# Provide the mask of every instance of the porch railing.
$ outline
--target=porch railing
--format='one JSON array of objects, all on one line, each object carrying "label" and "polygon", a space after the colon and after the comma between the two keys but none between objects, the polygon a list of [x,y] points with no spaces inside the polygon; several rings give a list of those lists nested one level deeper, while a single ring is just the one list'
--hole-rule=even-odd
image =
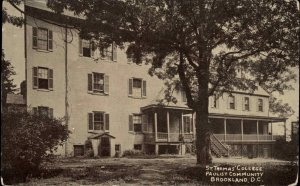
[{"label": "porch railing", "polygon": [[242,138],[242,134],[226,134],[226,140],[225,138],[225,134],[214,134],[217,139],[221,141],[272,141],[276,140],[276,135],[275,137],[274,135],[272,140],[272,135],[264,134],[258,134],[260,135],[254,134],[243,134],[243,136]]},{"label": "porch railing", "polygon": [[[169,136],[168,133],[158,132],[157,133],[157,141],[162,142],[179,142],[180,140],[180,133],[169,133]],[[155,133],[144,133],[144,140],[147,142],[154,142],[155,140]],[[191,133],[185,133],[184,135],[183,133],[184,140],[187,142],[191,142],[193,139],[193,134]]]}]

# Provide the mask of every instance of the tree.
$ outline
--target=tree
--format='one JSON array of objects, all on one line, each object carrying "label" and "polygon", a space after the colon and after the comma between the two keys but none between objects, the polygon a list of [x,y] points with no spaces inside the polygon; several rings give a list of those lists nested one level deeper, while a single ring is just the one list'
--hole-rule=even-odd
[{"label": "tree", "polygon": [[1,170],[5,184],[21,178],[25,181],[28,175],[37,173],[39,171],[39,167],[42,161],[49,159],[53,152],[57,149],[59,145],[63,145],[67,138],[69,133],[66,126],[63,123],[63,119],[49,118],[48,116],[36,115],[16,108],[14,109],[10,109],[2,114],[2,123],[3,123],[1,132],[2,146],[1,150],[2,156],[2,162],[3,164]]},{"label": "tree", "polygon": [[[24,18],[22,16],[18,16],[10,15],[7,10],[3,5],[2,7],[2,26],[5,23],[9,23],[18,27],[22,27],[22,26],[24,22]],[[18,7],[22,2],[23,4],[23,0],[3,0],[5,1],[12,5],[15,8],[19,11],[21,11],[23,13]]]},{"label": "tree", "polygon": [[270,97],[269,104],[270,112],[274,114],[278,114],[281,117],[289,117],[295,113],[296,112],[292,109],[293,108],[286,103],[283,103],[282,100],[278,100],[278,99],[274,97]]},{"label": "tree", "polygon": [[[73,11],[77,15],[82,15],[86,17],[85,21],[81,23],[81,35],[95,40],[98,47],[104,47],[113,42],[124,48],[124,43],[128,42],[127,56],[137,63],[147,62],[151,64],[150,74],[155,75],[169,82],[169,86],[182,87],[186,94],[187,105],[196,112],[196,137],[197,163],[203,165],[210,163],[210,126],[208,122],[208,97],[213,94],[222,95],[223,92],[237,89],[252,92],[260,86],[269,92],[277,91],[282,92],[293,87],[287,85],[288,81],[295,80],[295,75],[290,69],[298,65],[298,39],[299,27],[298,20],[299,14],[296,1],[272,0],[264,0],[258,1],[252,0],[226,1],[212,0],[140,0],[136,1],[130,0],[69,1],[65,0],[49,0],[47,5],[58,13],[62,13],[66,9]],[[244,76],[237,78],[237,70],[244,72]],[[167,93],[168,97],[172,97],[171,93]]]},{"label": "tree", "polygon": [[14,93],[16,90],[16,86],[13,82],[12,76],[16,74],[12,65],[11,66],[11,62],[7,60],[5,60],[5,57],[4,50],[2,50],[1,63],[1,93],[2,91],[1,98],[1,107],[5,109],[6,107],[7,94],[12,93]]}]

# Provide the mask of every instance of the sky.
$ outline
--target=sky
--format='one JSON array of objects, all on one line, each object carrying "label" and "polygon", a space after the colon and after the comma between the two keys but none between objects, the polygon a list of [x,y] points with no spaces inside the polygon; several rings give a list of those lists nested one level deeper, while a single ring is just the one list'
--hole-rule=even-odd
[{"label": "sky", "polygon": [[[25,79],[25,72],[24,37],[24,31],[23,27],[21,28],[5,23],[2,28],[2,49],[4,49],[5,55],[5,60],[10,60],[15,69],[16,74],[13,78],[16,85],[19,87],[21,82]],[[274,96],[285,103],[288,103],[292,107],[295,112],[296,113],[287,120],[287,127],[290,128],[290,122],[294,121],[299,120],[299,68],[295,68],[294,71],[297,75],[297,81],[291,83],[295,90],[289,91],[284,91],[284,95],[274,94]],[[20,16],[22,15],[19,12],[6,2],[3,2],[3,6],[7,9],[9,14]],[[283,133],[283,124],[274,125],[276,133],[281,134]]]}]

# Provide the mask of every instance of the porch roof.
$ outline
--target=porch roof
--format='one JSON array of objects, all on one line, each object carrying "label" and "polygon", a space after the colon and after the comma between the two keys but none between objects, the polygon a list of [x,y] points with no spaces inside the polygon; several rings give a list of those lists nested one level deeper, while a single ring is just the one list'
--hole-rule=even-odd
[{"label": "porch roof", "polygon": [[247,115],[241,115],[227,114],[213,113],[209,113],[209,118],[219,118],[236,119],[240,119],[257,120],[265,120],[271,122],[285,122],[287,119],[288,118],[278,117],[263,116]]},{"label": "porch roof", "polygon": [[141,111],[154,110],[162,109],[171,110],[175,110],[191,113],[193,113],[193,110],[187,107],[173,106],[164,105],[156,104],[152,104],[150,105],[146,105],[148,106],[141,107]]}]

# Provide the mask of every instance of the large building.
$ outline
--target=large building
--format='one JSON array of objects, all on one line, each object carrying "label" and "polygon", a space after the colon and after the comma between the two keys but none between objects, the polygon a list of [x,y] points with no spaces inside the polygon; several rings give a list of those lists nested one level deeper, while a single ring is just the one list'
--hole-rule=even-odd
[{"label": "large building", "polygon": [[[113,45],[105,50],[92,50],[90,42],[80,38],[78,30],[74,29],[59,20],[65,20],[47,9],[46,4],[28,0],[25,6],[26,15],[25,38],[27,97],[27,106],[37,113],[57,117],[67,117],[66,123],[72,134],[63,148],[59,149],[58,153],[63,155],[72,156],[82,155],[84,151],[84,144],[89,138],[92,142],[94,154],[102,156],[114,156],[117,152],[121,153],[126,150],[133,149],[141,150],[147,153],[161,154],[166,153],[184,153],[189,150],[190,144],[195,140],[195,114],[186,105],[184,94],[180,92],[176,93],[178,104],[160,105],[160,101],[164,93],[164,85],[162,81],[148,75],[149,65],[136,65],[127,59],[125,51]],[[210,97],[209,116],[213,128],[212,143],[212,152],[217,156],[227,155],[232,156],[271,157],[272,151],[272,145],[275,141],[272,131],[272,122],[284,122],[285,118],[269,117],[269,95],[260,88],[252,94],[238,91],[227,93],[217,99]],[[76,18],[72,16],[64,16],[71,20]]]}]

